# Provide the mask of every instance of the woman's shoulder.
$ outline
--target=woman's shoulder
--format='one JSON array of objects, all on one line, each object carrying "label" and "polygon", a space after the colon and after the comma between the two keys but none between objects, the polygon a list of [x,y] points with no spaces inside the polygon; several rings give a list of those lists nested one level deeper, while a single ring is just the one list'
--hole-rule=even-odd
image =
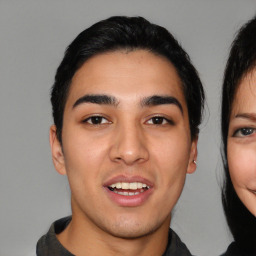
[{"label": "woman's shoulder", "polygon": [[232,242],[228,247],[225,253],[221,254],[221,256],[233,256],[240,255],[239,252],[239,250],[235,242]]},{"label": "woman's shoulder", "polygon": [[256,254],[248,254],[241,251],[237,245],[237,243],[236,242],[232,242],[228,247],[226,252],[221,255],[222,256],[252,256]]}]

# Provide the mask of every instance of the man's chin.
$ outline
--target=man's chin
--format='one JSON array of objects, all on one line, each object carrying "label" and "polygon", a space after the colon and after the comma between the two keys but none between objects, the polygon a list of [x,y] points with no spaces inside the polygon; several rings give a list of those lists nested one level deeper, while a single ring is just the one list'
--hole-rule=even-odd
[{"label": "man's chin", "polygon": [[95,224],[102,230],[106,233],[114,237],[122,239],[136,239],[144,237],[149,236],[154,233],[163,228],[168,230],[169,228],[171,216],[169,213],[166,218],[161,217],[158,213],[158,217],[146,215],[147,216],[136,216],[129,214],[130,215],[124,214],[125,215],[119,214],[112,219],[106,218],[101,220],[100,222],[94,220],[94,224]]},{"label": "man's chin", "polygon": [[116,226],[111,228],[107,228],[105,231],[114,237],[122,239],[137,239],[148,236],[155,232],[159,227],[160,226],[141,225],[141,222],[140,225],[133,226],[131,225],[121,226],[123,225]]}]

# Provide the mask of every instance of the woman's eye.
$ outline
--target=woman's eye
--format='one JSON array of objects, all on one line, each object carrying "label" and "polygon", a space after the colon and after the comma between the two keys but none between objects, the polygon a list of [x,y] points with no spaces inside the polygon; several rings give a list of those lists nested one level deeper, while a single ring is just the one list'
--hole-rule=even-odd
[{"label": "woman's eye", "polygon": [[167,124],[171,124],[172,122],[172,121],[160,116],[155,116],[157,117],[153,117],[147,121],[148,124],[161,125]]},{"label": "woman's eye", "polygon": [[84,123],[88,123],[94,125],[98,125],[103,124],[110,123],[108,120],[101,116],[92,116],[88,118],[83,121]]},{"label": "woman's eye", "polygon": [[253,128],[249,128],[245,127],[247,128],[242,128],[237,130],[234,134],[235,137],[243,137],[251,135],[251,134],[255,133],[255,129]]}]

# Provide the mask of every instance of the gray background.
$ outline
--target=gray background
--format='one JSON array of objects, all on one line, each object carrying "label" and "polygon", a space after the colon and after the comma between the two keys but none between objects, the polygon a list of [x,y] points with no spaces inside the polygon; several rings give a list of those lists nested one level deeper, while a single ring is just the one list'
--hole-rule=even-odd
[{"label": "gray background", "polygon": [[219,254],[225,250],[231,239],[221,207],[220,196],[220,186],[222,178],[221,159],[219,151],[220,139],[219,131],[220,91],[223,72],[230,44],[237,29],[256,12],[256,3],[252,0],[172,0],[151,0],[94,0],[59,1],[49,0],[40,1],[30,0],[0,0],[0,148],[0,256],[35,255],[35,243],[41,235],[45,233],[53,221],[70,213],[70,194],[66,178],[57,174],[53,168],[48,141],[48,129],[52,122],[49,95],[56,69],[62,58],[65,49],[78,33],[95,22],[113,15],[139,15],[167,28],[175,35],[189,54],[200,74],[206,90],[208,103],[199,141],[198,170],[187,178],[186,187],[178,204],[175,209],[172,226],[185,242],[193,254],[210,256]]}]

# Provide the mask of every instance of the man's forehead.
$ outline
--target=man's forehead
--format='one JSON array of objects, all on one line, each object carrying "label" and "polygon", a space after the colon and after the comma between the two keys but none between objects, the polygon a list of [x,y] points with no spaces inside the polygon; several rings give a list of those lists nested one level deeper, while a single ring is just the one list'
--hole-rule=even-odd
[{"label": "man's forehead", "polygon": [[[176,80],[181,83],[181,79],[175,67],[171,61],[165,57],[150,51],[141,49],[129,51],[118,50],[97,54],[86,60],[81,66],[75,73],[72,79],[73,82],[82,78],[85,72],[87,77],[93,76],[97,73],[97,77],[106,76],[114,78],[119,76],[130,77],[138,78],[138,72],[140,76],[143,71],[148,77],[153,76],[157,74],[161,71],[166,74],[165,76],[169,75]],[[119,73],[115,72],[115,67],[116,69],[118,64],[119,69]]]},{"label": "man's forehead", "polygon": [[[128,53],[124,53],[119,51],[98,55],[86,61],[75,74],[72,80],[67,99],[71,97],[72,105],[86,94],[91,95],[95,94],[100,95],[108,95],[117,98],[119,102],[122,97],[143,98],[151,97],[151,103],[156,102],[158,98],[156,97],[152,98],[153,95],[178,98],[180,102],[186,105],[181,81],[174,67],[170,62],[163,58],[144,50],[139,50]],[[159,98],[163,104],[163,97]],[[143,103],[147,102],[145,99]]]}]

